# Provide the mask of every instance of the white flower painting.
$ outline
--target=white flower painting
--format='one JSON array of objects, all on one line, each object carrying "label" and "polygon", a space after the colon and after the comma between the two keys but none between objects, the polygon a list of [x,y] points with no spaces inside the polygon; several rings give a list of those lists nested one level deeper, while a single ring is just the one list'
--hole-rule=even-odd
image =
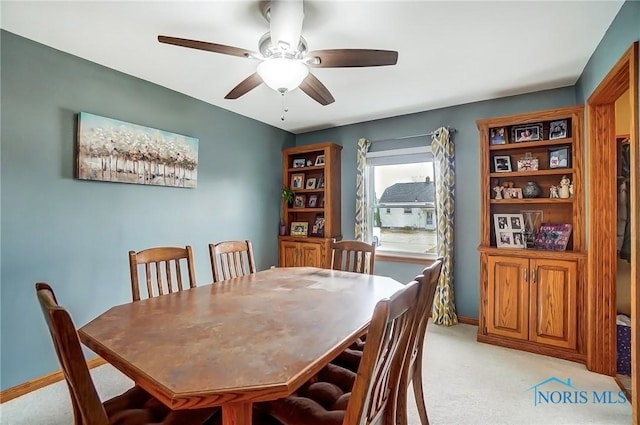
[{"label": "white flower painting", "polygon": [[77,169],[78,179],[191,188],[197,187],[198,139],[82,112],[79,113]]}]

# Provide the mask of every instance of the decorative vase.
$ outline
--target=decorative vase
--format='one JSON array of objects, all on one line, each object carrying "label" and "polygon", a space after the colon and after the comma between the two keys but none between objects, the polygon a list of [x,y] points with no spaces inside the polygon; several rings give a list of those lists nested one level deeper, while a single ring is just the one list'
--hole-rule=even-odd
[{"label": "decorative vase", "polygon": [[522,193],[523,198],[536,198],[540,196],[542,192],[541,188],[540,188],[536,182],[532,181],[528,181],[524,186],[522,192]]},{"label": "decorative vase", "polygon": [[282,225],[282,223],[279,227],[279,235],[282,236],[286,236],[287,232],[287,228],[286,225]]}]

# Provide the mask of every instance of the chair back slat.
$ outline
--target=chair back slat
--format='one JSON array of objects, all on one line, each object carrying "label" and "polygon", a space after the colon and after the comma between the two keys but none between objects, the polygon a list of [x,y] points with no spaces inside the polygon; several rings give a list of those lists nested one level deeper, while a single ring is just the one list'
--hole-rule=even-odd
[{"label": "chair back slat", "polygon": [[361,241],[347,240],[337,241],[333,240],[332,245],[331,268],[337,270],[353,272],[365,274],[373,274],[375,261],[375,244],[369,244]]},{"label": "chair back slat", "polygon": [[[183,247],[156,247],[137,252],[129,251],[130,271],[133,301],[140,301],[141,297],[138,271],[139,266],[143,266],[146,285],[146,298],[153,297],[184,290],[183,279],[188,278],[189,288],[194,288],[196,284],[193,257],[191,246]],[[183,276],[183,270],[180,264],[186,264],[186,276]]]},{"label": "chair back slat", "polygon": [[252,246],[249,240],[243,241],[227,241],[214,244],[209,244],[210,260],[212,269],[212,273],[214,282],[218,282],[255,273],[256,269]]},{"label": "chair back slat", "polygon": [[396,405],[402,369],[406,354],[417,305],[419,286],[415,281],[408,284],[388,299],[380,301],[376,306],[370,325],[364,350],[343,423],[355,425],[366,425],[380,423],[395,423]]},{"label": "chair back slat", "polygon": [[38,299],[54,344],[55,351],[63,371],[69,389],[76,424],[109,425],[108,417],[98,395],[85,360],[75,326],[68,312],[58,305],[54,292],[47,283],[36,283],[36,291]]}]

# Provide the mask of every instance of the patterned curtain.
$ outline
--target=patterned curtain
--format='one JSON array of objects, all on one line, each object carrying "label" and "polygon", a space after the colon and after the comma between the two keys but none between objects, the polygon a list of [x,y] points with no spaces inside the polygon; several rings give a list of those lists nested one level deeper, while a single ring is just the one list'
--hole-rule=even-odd
[{"label": "patterned curtain", "polygon": [[432,315],[433,323],[449,326],[458,324],[454,300],[454,278],[453,274],[454,224],[455,176],[454,146],[447,128],[441,127],[433,134],[431,148],[434,156],[436,192],[437,236],[437,255],[444,258],[441,274],[435,294]]},{"label": "patterned curtain", "polygon": [[368,221],[369,219],[367,210],[368,206],[367,194],[365,182],[366,155],[371,145],[370,141],[364,138],[358,140],[357,161],[356,184],[356,204],[355,227],[355,239],[358,240],[365,241],[368,230]]}]

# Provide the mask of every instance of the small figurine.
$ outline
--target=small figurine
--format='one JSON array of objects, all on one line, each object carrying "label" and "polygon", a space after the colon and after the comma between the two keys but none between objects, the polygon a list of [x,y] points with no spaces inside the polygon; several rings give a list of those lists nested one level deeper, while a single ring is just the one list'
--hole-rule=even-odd
[{"label": "small figurine", "polygon": [[311,160],[307,160],[306,162],[306,166],[312,166],[313,164]]},{"label": "small figurine", "polygon": [[504,189],[505,188],[499,185],[498,185],[494,187],[493,186],[493,191],[497,192],[494,199],[503,199],[502,193]]},{"label": "small figurine", "polygon": [[569,186],[569,190],[570,196],[573,196],[574,193],[573,184],[572,182]]},{"label": "small figurine", "polygon": [[552,185],[550,188],[550,198],[559,198],[558,186]]},{"label": "small figurine", "polygon": [[569,178],[565,175],[561,178],[559,192],[559,197],[564,199],[569,198],[571,194],[570,192],[570,188],[571,182]]}]

